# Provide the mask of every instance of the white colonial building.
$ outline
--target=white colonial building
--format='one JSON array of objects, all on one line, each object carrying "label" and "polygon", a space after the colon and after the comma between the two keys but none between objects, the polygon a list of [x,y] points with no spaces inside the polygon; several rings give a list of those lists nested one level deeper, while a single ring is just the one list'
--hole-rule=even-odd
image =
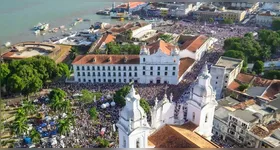
[{"label": "white colonial building", "polygon": [[[147,122],[147,117],[143,109],[140,105],[140,96],[136,92],[133,85],[129,93],[126,97],[126,106],[121,111],[117,125],[119,133],[119,148],[142,148],[163,147],[165,141],[168,143],[169,139],[164,137],[165,133],[170,134],[166,136],[177,138],[173,140],[184,137],[185,142],[186,141],[193,141],[189,146],[205,148],[217,148],[217,146],[211,142],[212,130],[215,108],[217,105],[215,98],[215,93],[210,83],[211,76],[208,72],[207,66],[206,65],[198,79],[198,81],[194,86],[190,98],[186,103],[182,104],[179,114],[179,119],[174,117],[176,103],[172,102],[172,94],[169,101],[166,94],[165,94],[162,101],[155,100],[155,104],[151,112],[151,127]],[[183,136],[179,136],[173,132],[177,132]],[[159,138],[160,142],[156,142],[156,137]],[[184,133],[191,135],[189,136],[185,137]],[[184,116],[185,112],[187,114],[185,120]],[[205,145],[201,145],[202,140]],[[178,126],[183,128],[179,130]],[[157,136],[161,134],[161,138]],[[192,127],[185,127],[189,125]],[[195,138],[198,141],[194,141]],[[168,146],[164,147],[168,149]],[[185,110],[182,109],[184,106]],[[171,130],[173,131],[166,131]]]},{"label": "white colonial building", "polygon": [[204,36],[198,36],[191,38],[179,46],[175,46],[160,40],[151,44],[142,46],[142,48],[139,55],[98,55],[88,54],[90,55],[77,56],[72,63],[74,70],[74,74],[75,82],[92,83],[128,83],[132,81],[139,83],[149,84],[150,83],[159,83],[178,84],[183,78],[186,73],[190,71],[195,62],[201,59],[207,49],[211,46],[213,42],[212,38],[208,38]]},{"label": "white colonial building", "polygon": [[229,84],[235,79],[240,72],[242,68],[243,64],[243,60],[241,59],[237,59],[229,57],[221,56],[223,57],[220,57],[216,64],[212,65],[210,71],[211,77],[212,75],[211,84],[212,86],[216,92],[216,97],[217,99],[221,99],[223,97],[222,92],[223,94],[224,89],[226,89]]}]

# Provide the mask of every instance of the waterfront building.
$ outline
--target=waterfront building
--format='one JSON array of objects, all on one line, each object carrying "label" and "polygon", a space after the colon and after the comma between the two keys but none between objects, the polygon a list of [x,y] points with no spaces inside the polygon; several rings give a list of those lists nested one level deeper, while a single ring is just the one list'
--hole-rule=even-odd
[{"label": "waterfront building", "polygon": [[211,66],[210,73],[212,77],[211,84],[214,89],[215,91],[216,89],[216,97],[217,99],[221,99],[223,95],[224,89],[226,89],[229,84],[235,79],[240,72],[242,68],[243,64],[243,60],[223,56],[219,58],[219,59],[215,64]]}]

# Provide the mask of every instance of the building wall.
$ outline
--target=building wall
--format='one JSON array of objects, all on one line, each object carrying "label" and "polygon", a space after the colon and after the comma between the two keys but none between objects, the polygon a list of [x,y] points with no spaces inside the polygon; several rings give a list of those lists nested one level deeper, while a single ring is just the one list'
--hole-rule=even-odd
[{"label": "building wall", "polygon": [[184,58],[188,57],[193,59],[195,60],[199,60],[203,57],[205,53],[213,43],[214,41],[213,42],[212,38],[208,38],[199,49],[196,50],[196,52],[192,52],[192,51],[185,49],[186,50],[181,50],[179,54],[180,56],[180,58]]},{"label": "building wall", "polygon": [[139,69],[139,65],[93,65],[87,64],[85,65],[74,65],[73,64],[75,81],[77,82],[88,83],[102,83],[106,82],[113,83],[128,83],[132,81],[134,81],[139,82],[140,74]]},{"label": "building wall", "polygon": [[262,26],[271,27],[272,23],[275,17],[276,18],[280,18],[280,17],[270,16],[260,15],[256,15],[256,24]]},{"label": "building wall", "polygon": [[212,18],[217,20],[221,19],[219,20],[231,19],[236,22],[240,22],[241,21],[245,18],[246,12],[246,11],[235,12],[231,12],[225,11],[224,12],[220,11],[215,12],[209,11],[195,11],[194,13],[194,17],[196,18],[200,18],[202,20],[209,20],[209,18]]},{"label": "building wall", "polygon": [[74,71],[75,82],[90,83],[128,83],[133,81],[135,82],[147,84],[152,83],[161,83],[178,84],[179,78],[178,74],[180,61],[179,60],[179,56],[169,56],[162,53],[159,51],[152,55],[140,55],[140,64],[103,64],[95,65],[91,64],[79,65],[73,65]]},{"label": "building wall", "polygon": [[164,125],[167,124],[174,124],[174,118],[175,104],[171,103],[166,103],[160,107],[156,110],[152,112],[152,128],[157,129],[158,129]]},{"label": "building wall", "polygon": [[214,136],[218,137],[223,140],[225,140],[225,139],[227,135],[228,125],[227,127],[227,122],[222,121],[216,117],[214,117],[213,126],[213,133],[212,131],[213,135],[216,135]]},{"label": "building wall", "polygon": [[147,24],[149,25],[146,25],[142,27],[132,31],[132,37],[133,37],[138,34],[142,32],[147,30],[151,30],[152,28],[152,24]]},{"label": "building wall", "polygon": [[225,76],[227,76],[226,73],[226,68],[217,66],[211,66],[210,73],[212,77],[211,80],[211,86],[212,86],[215,91],[216,89],[216,99],[221,99],[222,95],[222,91],[223,91],[225,84],[224,86],[225,82]]},{"label": "building wall", "polygon": [[145,84],[152,83],[157,83],[159,80],[161,84],[162,83],[177,84],[178,82],[178,78],[179,66],[180,62],[179,60],[179,56],[170,56],[165,54],[160,51],[157,52],[151,55],[140,55],[140,66],[139,70],[141,71],[140,76],[141,74],[140,83],[147,83]]}]

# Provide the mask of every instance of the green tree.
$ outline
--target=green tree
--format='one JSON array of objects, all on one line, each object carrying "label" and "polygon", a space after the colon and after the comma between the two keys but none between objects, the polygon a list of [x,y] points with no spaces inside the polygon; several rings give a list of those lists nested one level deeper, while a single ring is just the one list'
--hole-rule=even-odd
[{"label": "green tree", "polygon": [[103,138],[101,138],[98,136],[95,141],[97,142],[100,148],[108,148],[110,144],[109,141]]},{"label": "green tree", "polygon": [[33,143],[38,144],[40,142],[41,136],[39,132],[34,129],[32,129],[30,133],[30,137],[31,137]]},{"label": "green tree", "polygon": [[275,30],[280,30],[280,19],[274,19],[272,23],[272,29]]},{"label": "green tree", "polygon": [[27,115],[31,115],[35,113],[36,111],[35,105],[31,103],[33,102],[26,100],[25,100],[22,107],[26,113]]},{"label": "green tree", "polygon": [[124,86],[124,87],[117,91],[116,92],[113,97],[114,97],[114,101],[117,102],[115,103],[121,107],[124,107],[126,103],[125,98],[126,96],[129,92],[131,87],[129,86]]},{"label": "green tree", "polygon": [[266,71],[264,74],[264,77],[270,79],[280,79],[280,70],[268,70],[270,71]]},{"label": "green tree", "polygon": [[241,84],[238,88],[238,90],[242,92],[248,88],[250,86],[247,84]]},{"label": "green tree", "polygon": [[87,104],[92,102],[94,98],[94,97],[93,93],[88,90],[85,89],[81,90],[82,97],[81,95],[80,99],[83,104]]},{"label": "green tree", "polygon": [[93,93],[93,97],[97,98],[95,99],[98,100],[102,97],[102,93],[98,92],[93,92],[92,95]]},{"label": "green tree", "polygon": [[56,111],[61,110],[61,106],[62,100],[58,99],[53,99],[50,104],[50,107],[53,111],[58,112]]},{"label": "green tree", "polygon": [[15,93],[20,93],[23,89],[25,86],[25,84],[21,77],[17,76],[19,75],[13,74],[12,76],[8,77],[7,83],[7,87],[8,91]]},{"label": "green tree", "polygon": [[58,77],[70,77],[70,71],[68,65],[64,63],[60,63],[57,65],[58,69]]},{"label": "green tree", "polygon": [[23,135],[23,133],[26,133],[28,129],[27,122],[27,118],[25,117],[19,117],[21,118],[17,118],[13,123],[12,126],[12,130],[14,134],[19,135]]},{"label": "green tree", "polygon": [[11,72],[7,63],[1,63],[0,68],[0,79],[2,87],[4,84],[5,86],[8,76],[10,73]]},{"label": "green tree", "polygon": [[170,42],[173,38],[172,35],[165,34],[161,34],[159,38],[164,41],[166,42]]},{"label": "green tree", "polygon": [[98,114],[96,107],[94,107],[89,110],[89,114],[91,118],[91,119],[96,120],[97,120]]},{"label": "green tree", "polygon": [[213,18],[209,18],[209,23],[213,23],[214,21],[214,19]]},{"label": "green tree", "polygon": [[61,110],[63,112],[71,112],[71,104],[70,100],[61,100],[63,101],[59,102],[59,110]]},{"label": "green tree", "polygon": [[26,83],[26,84],[23,90],[22,89],[22,94],[23,94],[28,97],[31,93],[33,93],[37,92],[42,88],[43,84],[39,77],[34,76],[33,78],[29,79],[28,83]]},{"label": "green tree", "polygon": [[247,33],[243,36],[245,37],[254,38],[253,33],[249,32],[250,33]]},{"label": "green tree", "polygon": [[235,22],[231,19],[224,19],[224,23],[227,24],[233,24]]},{"label": "green tree", "polygon": [[70,56],[71,60],[74,60],[75,58],[78,54],[78,48],[73,46],[72,45],[70,52]]},{"label": "green tree", "polygon": [[59,100],[61,100],[65,98],[66,96],[66,92],[59,88],[56,88],[54,89],[50,92],[49,97],[50,101]]},{"label": "green tree", "polygon": [[22,107],[18,109],[16,115],[15,116],[15,120],[20,120],[18,119],[22,118],[26,117],[26,113],[25,109],[23,109]]},{"label": "green tree", "polygon": [[252,71],[256,72],[256,74],[261,74],[264,70],[264,63],[261,61],[256,61],[254,64],[253,69],[252,67]]},{"label": "green tree", "polygon": [[70,132],[70,128],[71,124],[70,120],[66,119],[62,119],[58,121],[58,132],[62,135],[66,135]]},{"label": "green tree", "polygon": [[141,98],[140,101],[140,105],[144,110],[147,115],[150,114],[150,108],[149,104],[145,99]]}]

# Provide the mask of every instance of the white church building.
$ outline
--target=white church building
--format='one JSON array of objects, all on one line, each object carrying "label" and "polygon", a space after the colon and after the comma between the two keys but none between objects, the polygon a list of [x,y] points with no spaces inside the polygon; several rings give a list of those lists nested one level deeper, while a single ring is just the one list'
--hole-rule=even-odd
[{"label": "white church building", "polygon": [[213,39],[205,36],[199,35],[201,36],[193,37],[185,42],[179,46],[175,46],[171,44],[167,43],[162,40],[157,41],[148,45],[142,46],[141,50],[139,55],[97,55],[93,54],[77,56],[72,63],[74,71],[74,78],[75,82],[86,83],[129,83],[133,81],[137,83],[150,84],[150,83],[161,84],[165,83],[172,84],[176,85],[182,80],[186,73],[190,71],[193,65],[198,61],[199,61],[204,54],[213,43]]},{"label": "white church building", "polygon": [[[181,105],[178,118],[175,118],[176,103],[172,101],[172,94],[168,100],[166,93],[160,102],[157,98],[151,112],[151,126],[147,121],[147,116],[140,104],[140,96],[132,86],[130,91],[126,98],[126,105],[120,112],[119,120],[117,124],[119,137],[119,148],[218,148],[219,146],[210,141],[211,139],[215,107],[218,105],[215,99],[215,93],[210,83],[211,76],[208,72],[206,64],[198,78],[198,82],[193,87],[190,99],[185,102],[187,103],[178,104]],[[183,117],[185,113],[187,117]]]}]

